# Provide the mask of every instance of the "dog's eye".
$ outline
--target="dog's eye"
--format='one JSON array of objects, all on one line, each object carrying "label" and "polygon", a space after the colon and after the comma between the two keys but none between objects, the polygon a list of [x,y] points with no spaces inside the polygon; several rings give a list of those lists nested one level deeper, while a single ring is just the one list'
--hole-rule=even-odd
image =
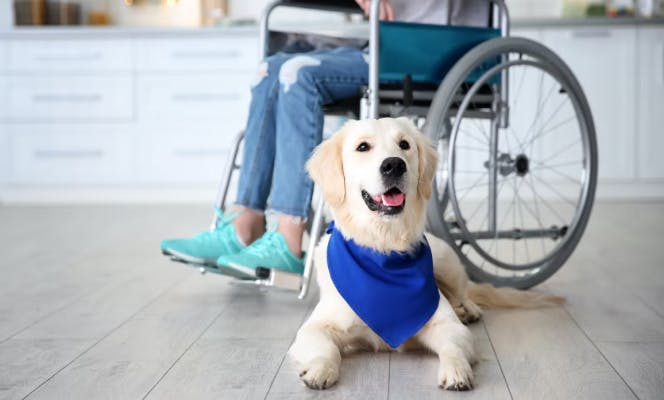
[{"label": "dog's eye", "polygon": [[367,142],[361,142],[356,149],[356,151],[360,152],[364,152],[369,151],[371,147],[370,146]]},{"label": "dog's eye", "polygon": [[403,150],[407,150],[410,149],[410,144],[405,140],[401,140],[399,143],[399,147]]}]

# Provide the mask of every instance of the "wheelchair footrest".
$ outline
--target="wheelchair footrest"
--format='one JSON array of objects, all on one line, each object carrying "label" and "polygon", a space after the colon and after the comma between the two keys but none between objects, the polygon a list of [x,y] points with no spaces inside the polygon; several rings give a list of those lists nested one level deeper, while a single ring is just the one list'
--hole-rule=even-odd
[{"label": "wheelchair footrest", "polygon": [[302,285],[302,275],[288,272],[282,270],[257,267],[256,272],[257,284],[285,289],[286,290],[299,291]]}]

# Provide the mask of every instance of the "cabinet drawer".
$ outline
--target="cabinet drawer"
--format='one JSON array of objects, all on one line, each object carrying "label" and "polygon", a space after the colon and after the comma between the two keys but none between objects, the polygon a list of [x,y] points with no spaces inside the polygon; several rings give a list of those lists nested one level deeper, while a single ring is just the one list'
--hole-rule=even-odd
[{"label": "cabinet drawer", "polygon": [[133,115],[132,92],[132,78],[128,76],[91,77],[87,76],[74,77],[70,76],[29,77],[25,76],[0,76],[0,88],[4,89],[0,95],[0,119],[16,121],[80,121],[103,120],[123,120],[130,119]]},{"label": "cabinet drawer", "polygon": [[138,80],[138,87],[139,120],[179,120],[184,121],[193,120],[197,121],[206,120],[213,122],[236,125],[244,124],[247,115],[250,98],[250,75],[234,73],[212,74],[194,77],[178,76],[141,76]]},{"label": "cabinet drawer", "polygon": [[11,140],[11,164],[10,181],[17,183],[55,183],[88,184],[127,182],[131,176],[132,158],[130,136],[81,133],[52,133],[50,134],[13,134]]},{"label": "cabinet drawer", "polygon": [[36,71],[97,71],[130,70],[133,65],[132,43],[127,40],[69,40],[58,39],[54,40],[18,40],[10,41],[6,68],[17,72]]},{"label": "cabinet drawer", "polygon": [[218,134],[207,133],[194,135],[184,132],[180,134],[170,133],[146,136],[143,140],[140,161],[141,177],[143,181],[162,183],[166,182],[185,183],[217,183],[221,180],[230,150],[231,144],[227,137],[221,133],[221,127],[206,129],[207,132],[219,131]]},{"label": "cabinet drawer", "polygon": [[196,39],[146,39],[137,41],[137,65],[139,70],[154,71],[222,70],[245,71],[249,70],[253,71],[258,62],[258,40],[254,38],[198,38]]}]

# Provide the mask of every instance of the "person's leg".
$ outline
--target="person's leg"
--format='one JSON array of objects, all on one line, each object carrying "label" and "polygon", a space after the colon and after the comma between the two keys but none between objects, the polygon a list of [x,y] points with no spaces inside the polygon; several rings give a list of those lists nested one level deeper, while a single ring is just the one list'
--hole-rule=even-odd
[{"label": "person's leg", "polygon": [[313,185],[305,172],[305,162],[322,137],[323,119],[322,106],[327,103],[356,95],[362,85],[366,85],[368,77],[368,66],[361,51],[353,49],[339,49],[332,51],[322,51],[293,56],[282,65],[279,74],[279,93],[276,105],[276,130],[274,164],[268,209],[278,212],[278,231],[269,231],[241,252],[218,258],[219,267],[228,267],[252,277],[256,267],[274,268],[301,274],[304,266],[301,256],[301,244],[305,221],[309,210]]},{"label": "person's leg", "polygon": [[270,190],[274,160],[276,124],[275,115],[276,105],[278,98],[278,74],[282,65],[290,56],[283,53],[279,53],[268,58],[259,65],[256,78],[252,87],[252,94],[249,115],[245,131],[243,156],[239,179],[238,190],[235,204],[240,207],[240,214],[232,221],[239,239],[244,245],[250,244],[263,234],[265,230],[265,221],[264,212]]},{"label": "person's leg", "polygon": [[306,172],[304,166],[315,147],[322,140],[323,120],[323,105],[345,98],[356,96],[362,86],[368,83],[368,65],[363,52],[356,49],[340,48],[332,51],[294,56],[282,65],[279,73],[280,93],[276,108],[276,148],[270,202],[269,208],[279,212],[278,229],[284,236],[290,250],[298,257],[301,253],[301,243],[304,230],[304,224],[310,205],[313,185]]},{"label": "person's leg", "polygon": [[237,201],[241,211],[223,216],[220,209],[215,209],[219,216],[216,229],[202,232],[192,238],[163,240],[161,244],[162,252],[183,261],[200,264],[217,265],[218,258],[222,255],[239,252],[250,243],[262,235],[264,228],[264,217],[263,212],[270,189],[275,148],[275,106],[278,95],[278,72],[281,66],[290,56],[283,54],[278,54],[269,58],[258,67],[257,78],[252,90],[252,98],[245,135],[244,148],[244,160],[241,170]]}]

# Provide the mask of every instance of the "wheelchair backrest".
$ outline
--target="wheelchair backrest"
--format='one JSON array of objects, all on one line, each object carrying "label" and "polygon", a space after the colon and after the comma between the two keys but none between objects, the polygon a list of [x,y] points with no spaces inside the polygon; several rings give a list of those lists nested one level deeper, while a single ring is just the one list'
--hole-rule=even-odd
[{"label": "wheelchair backrest", "polygon": [[382,21],[380,25],[379,72],[379,79],[384,82],[402,81],[407,73],[411,76],[412,80],[416,82],[439,84],[446,74],[461,57],[475,46],[485,41],[502,36],[499,29],[483,28],[460,26],[438,25],[398,22],[388,22]]}]

